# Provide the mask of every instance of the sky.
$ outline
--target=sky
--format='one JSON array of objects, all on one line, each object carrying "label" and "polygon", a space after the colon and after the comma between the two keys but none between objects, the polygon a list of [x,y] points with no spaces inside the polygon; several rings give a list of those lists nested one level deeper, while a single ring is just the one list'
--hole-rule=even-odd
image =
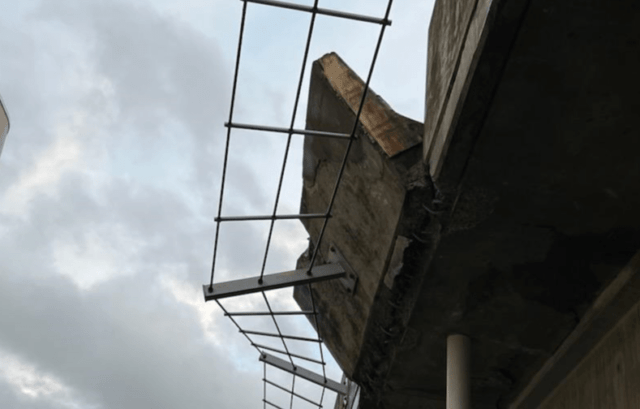
[{"label": "sky", "polygon": [[[12,124],[0,160],[0,407],[20,409],[130,409],[262,407],[263,369],[256,353],[215,303],[204,303],[201,287],[209,279],[226,131],[242,3],[238,0],[24,0],[0,5],[0,91]],[[308,14],[249,3],[234,121],[289,127],[310,17]],[[371,85],[400,114],[422,121],[424,112],[427,31],[433,2],[425,0],[395,1]],[[232,133],[223,215],[269,214],[272,210],[286,135],[240,131]],[[379,31],[378,25],[318,16],[312,41],[310,61],[334,50],[365,79]],[[257,275],[264,255],[268,223],[248,222],[222,225],[215,282]],[[266,273],[290,270],[307,245],[307,233],[298,221],[277,222]],[[279,213],[298,213],[301,187],[302,137],[293,137]],[[321,7],[383,17],[387,0],[319,0]],[[280,320],[282,332],[313,337],[313,328],[301,317]],[[246,296],[223,302],[228,310],[265,309],[261,296]],[[289,288],[268,293],[273,309],[298,310]],[[247,318],[240,323],[248,328],[274,332],[270,320]],[[306,75],[295,125],[303,129],[308,83]],[[293,351],[319,356],[318,346],[291,342]],[[298,380],[296,386],[319,400],[321,391]],[[342,372],[331,362],[326,374],[339,381]],[[269,376],[290,387],[291,378],[272,371]],[[332,407],[335,395],[325,394],[325,405]],[[269,389],[271,399],[288,399]]]}]

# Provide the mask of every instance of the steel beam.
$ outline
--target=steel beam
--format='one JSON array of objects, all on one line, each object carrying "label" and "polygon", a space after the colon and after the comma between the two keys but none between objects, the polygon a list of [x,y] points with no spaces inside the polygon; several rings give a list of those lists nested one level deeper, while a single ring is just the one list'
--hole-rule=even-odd
[{"label": "steel beam", "polygon": [[322,376],[299,366],[294,366],[289,362],[268,354],[262,354],[259,360],[275,367],[316,384],[324,387],[342,395],[347,394],[347,386],[332,380],[327,379]]},{"label": "steel beam", "polygon": [[280,273],[262,276],[262,280],[258,277],[244,279],[225,282],[212,285],[203,285],[203,289],[205,302],[213,300],[265,291],[298,285],[338,278],[342,278],[346,275],[346,271],[341,265],[337,264],[327,264],[315,267],[311,270],[311,274],[307,274],[307,269],[301,269]]}]

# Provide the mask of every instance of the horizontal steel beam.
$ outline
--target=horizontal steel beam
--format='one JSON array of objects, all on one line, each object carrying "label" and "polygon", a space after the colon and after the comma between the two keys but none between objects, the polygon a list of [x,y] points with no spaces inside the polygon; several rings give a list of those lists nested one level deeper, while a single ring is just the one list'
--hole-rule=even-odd
[{"label": "horizontal steel beam", "polygon": [[216,222],[239,221],[249,221],[272,220],[278,220],[301,219],[314,219],[327,218],[332,216],[325,214],[294,214],[292,215],[269,215],[247,216],[239,216],[219,217],[215,217],[214,220]]},{"label": "horizontal steel beam", "polygon": [[270,365],[319,385],[345,396],[347,392],[347,386],[332,380],[325,378],[321,375],[315,373],[299,366],[294,366],[289,362],[268,354],[262,354],[259,360]]},{"label": "horizontal steel beam", "polygon": [[314,12],[317,14],[325,15],[342,18],[353,20],[373,23],[387,25],[391,25],[391,20],[384,19],[356,14],[321,8],[316,8],[308,6],[272,0],[242,0],[247,2],[260,4],[295,10],[309,12]]},{"label": "horizontal steel beam", "polygon": [[288,339],[301,341],[312,342],[317,342],[319,343],[323,341],[318,338],[311,338],[303,337],[288,335],[284,335],[273,333],[269,333],[257,331],[244,330],[240,330],[241,333],[251,335],[255,335],[272,337]]},{"label": "horizontal steel beam", "polygon": [[225,127],[240,129],[260,131],[264,131],[289,134],[297,134],[311,136],[325,137],[336,138],[346,140],[350,139],[350,134],[344,133],[340,133],[312,130],[307,130],[288,128],[277,127],[256,125],[236,123],[224,123]]},{"label": "horizontal steel beam", "polygon": [[321,365],[326,365],[326,362],[322,362],[322,361],[307,357],[289,352],[288,352],[267,346],[266,346],[252,342],[251,345],[257,348],[260,348],[268,350],[285,355],[289,355],[289,356],[301,359]]},{"label": "horizontal steel beam", "polygon": [[258,277],[254,277],[215,284],[211,286],[207,284],[203,285],[203,289],[205,301],[209,301],[219,299],[254,293],[316,282],[344,277],[346,273],[345,269],[339,264],[327,264],[315,267],[307,275],[307,269],[299,269],[275,274],[265,275],[261,279]]}]

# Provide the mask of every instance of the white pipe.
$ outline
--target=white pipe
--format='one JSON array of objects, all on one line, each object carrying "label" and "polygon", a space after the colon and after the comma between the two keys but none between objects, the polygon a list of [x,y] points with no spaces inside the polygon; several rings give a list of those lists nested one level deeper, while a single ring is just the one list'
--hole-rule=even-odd
[{"label": "white pipe", "polygon": [[447,337],[447,392],[446,409],[471,409],[470,394],[470,341],[468,337],[464,335],[454,334]]}]

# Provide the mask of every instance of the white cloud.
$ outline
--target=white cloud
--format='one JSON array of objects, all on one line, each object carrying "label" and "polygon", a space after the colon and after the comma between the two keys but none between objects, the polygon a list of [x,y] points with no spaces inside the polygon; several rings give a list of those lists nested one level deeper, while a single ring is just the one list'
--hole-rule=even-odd
[{"label": "white cloud", "polygon": [[201,329],[207,340],[216,346],[221,346],[225,341],[225,337],[219,331],[220,327],[217,319],[220,315],[220,311],[211,304],[206,304],[203,300],[202,286],[194,286],[181,280],[176,279],[174,276],[167,274],[160,277],[161,286],[173,296],[175,300],[192,308],[198,319]]},{"label": "white cloud", "polygon": [[[222,125],[227,113],[241,2],[192,0],[186,3],[145,1],[63,0],[25,2],[0,25],[0,89],[12,115],[12,128],[0,164],[0,327],[0,348],[12,352],[0,355],[0,407],[39,409],[89,407],[86,402],[117,409],[181,407],[249,407],[261,401],[261,368],[255,352],[214,303],[203,303],[201,285],[208,279],[225,131]],[[246,121],[275,125],[288,123],[309,15],[286,12],[296,23],[280,27],[265,13],[265,6],[251,5],[252,24],[244,56],[244,96],[238,102],[238,110],[251,114]],[[245,138],[235,135],[226,200],[228,214],[271,213],[285,140],[281,135],[258,134]],[[250,223],[225,227],[221,235],[220,280],[255,275],[261,266],[267,230],[263,224]],[[276,224],[267,272],[290,270],[307,244],[306,234],[298,222]],[[370,61],[361,61],[360,40],[343,41],[362,34],[359,25],[340,33],[322,19],[325,28],[315,33],[311,60],[344,43],[346,61],[358,69]],[[295,135],[279,209],[281,213],[297,213],[299,205],[302,141]],[[223,301],[228,310],[266,310],[261,294]],[[274,310],[298,310],[289,288],[267,293]],[[280,320],[283,332],[305,336],[315,335],[305,318]],[[401,56],[414,54],[399,43],[382,47],[398,50],[389,66],[410,66]],[[412,87],[409,80],[398,85],[393,75],[380,80],[388,88]],[[271,319],[245,321],[259,329],[274,331]],[[298,118],[304,124],[305,83]],[[299,348],[317,355],[317,344]],[[345,5],[327,0],[323,8]],[[269,36],[282,27],[283,34]],[[393,27],[403,26],[397,18]]]},{"label": "white cloud", "polygon": [[58,137],[54,143],[39,156],[31,167],[23,173],[16,183],[9,187],[4,194],[1,203],[2,212],[10,214],[25,214],[29,203],[37,194],[45,193],[50,195],[55,193],[56,184],[64,173],[78,167],[81,161],[81,148],[79,143],[72,135],[68,126],[62,125],[57,129]]},{"label": "white cloud", "polygon": [[[51,137],[47,146],[33,146],[36,155],[32,158],[23,157],[22,171],[19,176],[6,190],[0,198],[0,212],[11,215],[25,216],[30,202],[40,194],[53,195],[57,194],[58,184],[66,173],[80,171],[99,180],[105,178],[100,176],[101,168],[106,162],[106,155],[104,143],[108,136],[106,131],[117,119],[118,114],[112,100],[113,90],[109,81],[105,78],[90,72],[87,67],[83,67],[61,80],[75,91],[64,90],[75,96],[73,102],[61,97],[54,109],[56,113],[51,124],[45,127]],[[14,135],[17,139],[24,136],[20,135]],[[18,142],[32,143],[28,140]],[[22,128],[19,123],[18,132]]]},{"label": "white cloud", "polygon": [[79,400],[75,395],[73,390],[54,376],[40,371],[34,366],[27,363],[16,356],[0,351],[0,378],[10,385],[16,393],[30,399],[46,401],[53,404],[58,407],[69,409],[88,409],[96,406],[87,404]]},{"label": "white cloud", "polygon": [[73,240],[73,236],[61,235],[63,237],[53,240],[52,247],[54,266],[59,273],[69,277],[79,288],[86,290],[104,281],[123,275],[134,274],[141,267],[137,260],[137,253],[145,246],[142,239],[131,236],[123,226],[108,227],[104,226],[100,229],[87,231],[80,243]]}]

